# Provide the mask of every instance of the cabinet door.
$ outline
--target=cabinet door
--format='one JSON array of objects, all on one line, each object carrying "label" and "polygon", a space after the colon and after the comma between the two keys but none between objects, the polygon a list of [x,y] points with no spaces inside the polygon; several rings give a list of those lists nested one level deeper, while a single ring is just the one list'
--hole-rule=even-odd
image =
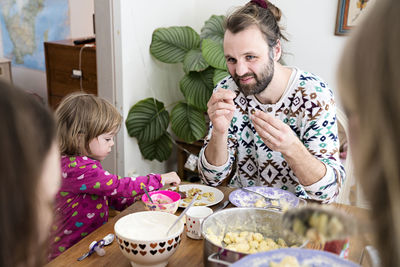
[{"label": "cabinet door", "polygon": [[[54,109],[62,98],[72,92],[82,90],[88,93],[97,95],[97,83],[96,60],[96,49],[93,47],[88,47],[82,48],[82,46],[67,45],[55,43],[45,43],[46,69],[49,105]],[[80,77],[73,75],[73,70],[80,70],[82,75]]]},{"label": "cabinet door", "polygon": [[11,64],[9,60],[6,60],[0,59],[0,80],[2,80],[10,83],[12,82],[11,73]]}]

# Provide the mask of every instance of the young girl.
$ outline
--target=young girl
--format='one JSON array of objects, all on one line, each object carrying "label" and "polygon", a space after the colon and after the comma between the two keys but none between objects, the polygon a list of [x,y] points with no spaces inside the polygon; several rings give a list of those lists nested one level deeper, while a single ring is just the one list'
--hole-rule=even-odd
[{"label": "young girl", "polygon": [[153,191],[159,189],[165,184],[179,184],[180,180],[175,172],[163,174],[151,174],[134,178],[130,177],[122,177],[111,174],[103,169],[100,162],[106,158],[114,144],[113,138],[119,129],[122,119],[115,107],[105,100],[90,94],[74,93],[63,99],[56,111],[57,127],[61,153],[62,177],[61,187],[56,197],[56,218],[52,230],[52,242],[49,259],[53,259],[103,224],[108,221],[108,209],[109,205],[118,210],[122,210],[130,205],[145,192],[141,189],[141,184],[145,184],[147,191]]}]

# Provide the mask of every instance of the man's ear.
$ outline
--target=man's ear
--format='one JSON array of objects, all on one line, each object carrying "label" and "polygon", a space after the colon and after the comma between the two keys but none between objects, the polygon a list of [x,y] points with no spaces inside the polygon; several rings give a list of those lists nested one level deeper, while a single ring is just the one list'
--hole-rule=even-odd
[{"label": "man's ear", "polygon": [[282,52],[281,49],[281,43],[279,39],[276,41],[276,45],[273,48],[274,57],[274,61],[277,62],[280,60]]}]

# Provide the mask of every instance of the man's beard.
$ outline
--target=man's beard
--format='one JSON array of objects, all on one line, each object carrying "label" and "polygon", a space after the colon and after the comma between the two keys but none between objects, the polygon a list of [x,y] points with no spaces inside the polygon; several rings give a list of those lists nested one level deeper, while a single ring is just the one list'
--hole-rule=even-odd
[{"label": "man's beard", "polygon": [[[251,95],[255,95],[260,93],[263,92],[270,83],[273,77],[274,73],[274,61],[270,59],[269,62],[265,66],[262,72],[258,75],[254,73],[249,72],[241,76],[237,76],[236,74],[232,75],[233,78],[240,91],[241,92],[246,96]],[[254,77],[254,78],[256,82],[255,84],[241,84],[239,80],[246,77]]]}]

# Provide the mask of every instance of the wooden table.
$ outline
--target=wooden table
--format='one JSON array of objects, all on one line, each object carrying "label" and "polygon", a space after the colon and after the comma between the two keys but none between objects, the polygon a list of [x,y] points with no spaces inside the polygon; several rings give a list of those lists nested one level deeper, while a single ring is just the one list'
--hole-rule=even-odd
[{"label": "wooden table", "polygon": [[[100,240],[109,233],[114,233],[114,223],[121,217],[131,213],[145,210],[143,203],[138,201],[112,219],[107,223],[102,226],[49,263],[46,266],[110,266],[120,266],[127,267],[131,266],[128,259],[123,255],[118,247],[116,240],[109,246],[105,247],[106,255],[102,257],[94,254],[78,263],[77,258],[87,251],[90,243],[95,240]],[[194,240],[186,237],[184,229],[181,243],[175,254],[171,257],[167,266],[171,267],[176,266],[182,267],[189,266],[203,266],[203,240]],[[350,248],[349,259],[358,263],[363,249],[366,245],[372,243],[370,234],[363,234],[350,238]],[[355,216],[358,220],[364,222],[368,220],[368,211],[357,207],[338,204],[331,204],[344,211]],[[224,194],[224,201],[228,199],[229,193],[235,189],[224,187],[218,187]],[[218,208],[221,203],[212,207],[214,209]],[[183,210],[179,209],[177,215]],[[230,203],[228,207],[234,207]]]}]

